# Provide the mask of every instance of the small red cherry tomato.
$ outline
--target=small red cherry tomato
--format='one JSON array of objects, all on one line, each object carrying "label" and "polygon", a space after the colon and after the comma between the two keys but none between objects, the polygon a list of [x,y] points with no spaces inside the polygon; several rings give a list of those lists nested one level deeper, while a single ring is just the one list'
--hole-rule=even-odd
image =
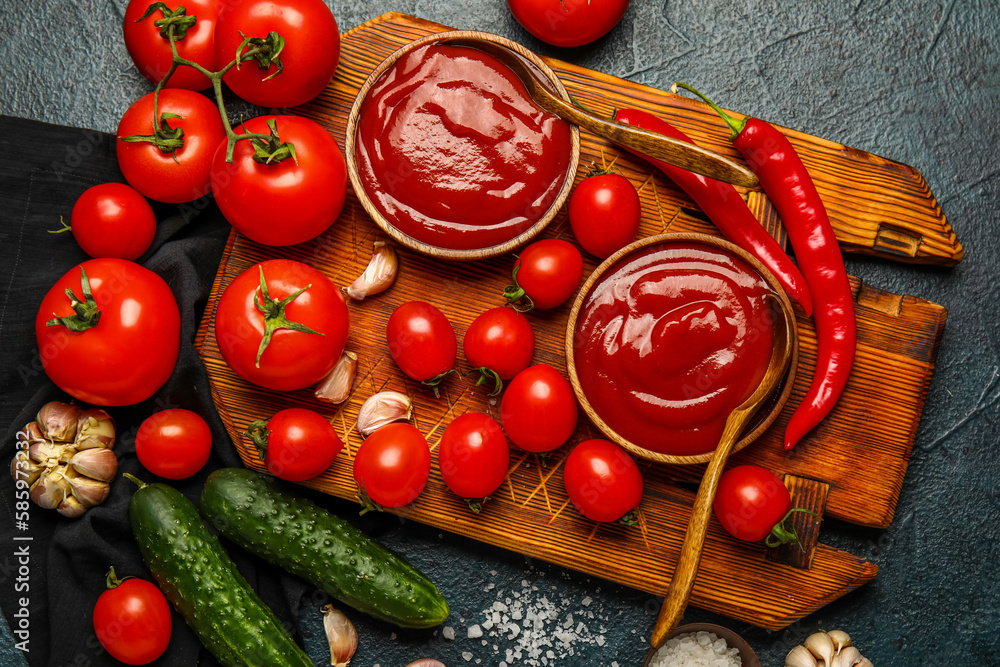
[{"label": "small red cherry tomato", "polygon": [[638,194],[632,184],[624,176],[614,173],[600,173],[588,177],[575,187],[569,201],[568,216],[576,240],[586,252],[603,259],[633,241],[639,229],[641,214],[641,204]]},{"label": "small red cherry tomato", "polygon": [[112,567],[108,575],[108,588],[99,596],[93,611],[93,626],[97,637],[103,647],[117,660],[130,665],[145,665],[161,656],[169,645],[172,629],[171,612],[165,596],[155,584],[145,580],[133,578],[118,580]]},{"label": "small red cherry tomato", "polygon": [[368,500],[383,507],[401,507],[414,501],[424,489],[429,476],[431,461],[430,450],[424,437],[416,427],[408,423],[397,422],[379,428],[364,441],[356,452],[353,469],[354,478],[359,488],[359,493],[369,506]]},{"label": "small red cherry tomato", "polygon": [[169,409],[155,413],[143,421],[137,433],[135,443],[137,457],[142,465],[154,474],[167,479],[178,480],[187,478],[198,472],[207,462],[211,453],[212,435],[207,423],[196,413],[183,409]]},{"label": "small red cherry tomato", "polygon": [[441,311],[431,304],[421,301],[410,301],[398,306],[389,318],[386,329],[386,337],[390,355],[402,371],[412,379],[434,386],[447,374],[453,370],[457,354],[457,339],[450,321]]},{"label": "small red cherry tomato", "polygon": [[344,445],[331,423],[317,412],[302,408],[289,408],[278,412],[267,422],[257,421],[250,424],[247,434],[253,440],[269,472],[275,476],[288,481],[303,481],[317,476],[329,468]]},{"label": "small red cherry tomato", "polygon": [[[626,517],[640,505],[643,492],[643,481],[639,469],[628,453],[613,443],[598,438],[580,442],[568,456],[564,465],[563,477],[566,490],[575,507],[588,519],[604,522],[618,521]],[[625,522],[631,525],[633,521],[629,517]]]},{"label": "small red cherry tomato", "polygon": [[71,226],[58,231],[71,230],[75,240],[90,257],[112,257],[130,260],[135,260],[148,250],[155,236],[156,226],[155,215],[147,200],[133,188],[120,183],[105,183],[90,187],[77,199],[71,213]]},{"label": "small red cherry tomato", "polygon": [[467,362],[482,374],[477,386],[492,377],[496,388],[492,395],[498,395],[502,386],[502,380],[508,380],[529,366],[533,358],[535,345],[534,333],[530,323],[524,315],[509,307],[495,307],[478,315],[469,326],[463,340],[463,349]]},{"label": "small red cherry tomato", "polygon": [[554,46],[567,47],[580,46],[594,41],[611,31],[621,20],[629,5],[629,0],[602,0],[598,2],[591,0],[508,0],[509,7],[514,17],[526,30],[539,39]]},{"label": "small red cherry tomato", "polygon": [[536,364],[519,373],[508,385],[501,401],[501,423],[509,439],[523,449],[532,452],[547,452],[556,449],[568,440],[576,427],[578,415],[576,400],[570,383],[554,368],[546,364]]},{"label": "small red cherry tomato", "polygon": [[528,303],[526,310],[533,308],[542,309],[551,309],[563,304],[574,294],[582,278],[583,260],[579,250],[569,242],[559,239],[548,239],[531,243],[523,249],[513,269],[513,284],[505,289],[504,296],[510,303],[514,304],[523,299]]},{"label": "small red cherry tomato", "polygon": [[[499,424],[487,414],[476,412],[467,412],[452,421],[446,428],[440,440],[438,452],[438,461],[444,482],[458,496],[474,501],[481,501],[494,492],[504,482],[509,466],[509,449],[506,438]],[[480,502],[470,503],[470,507],[478,514]]]},{"label": "small red cherry tomato", "polygon": [[725,471],[721,476],[713,505],[714,511],[721,524],[730,534],[739,539],[753,542],[766,539],[769,547],[798,540],[794,532],[784,527],[784,522],[792,510],[790,494],[780,478],[765,468],[749,464],[734,467]]},{"label": "small red cherry tomato", "polygon": [[[224,3],[220,0],[176,0],[157,9],[144,18],[148,8],[154,3],[149,0],[131,0],[125,12],[123,28],[126,49],[141,74],[152,83],[156,84],[167,74],[172,62],[172,51],[169,38],[160,33],[164,29],[155,25],[159,20],[173,22],[178,54],[183,58],[197,63],[209,71],[218,70],[215,55],[215,28],[220,9]],[[192,67],[179,66],[165,85],[169,87],[202,90],[211,86],[209,79]],[[177,11],[182,7],[186,10],[182,13]],[[193,17],[193,25],[187,25]]]}]

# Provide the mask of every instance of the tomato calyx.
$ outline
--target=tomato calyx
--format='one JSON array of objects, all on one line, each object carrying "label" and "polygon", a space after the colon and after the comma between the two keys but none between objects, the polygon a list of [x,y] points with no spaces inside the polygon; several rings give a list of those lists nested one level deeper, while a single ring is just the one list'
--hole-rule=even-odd
[{"label": "tomato calyx", "polygon": [[483,504],[491,498],[489,495],[485,497],[480,499],[465,499],[468,506],[471,511],[476,514],[480,514]]},{"label": "tomato calyx", "polygon": [[421,385],[431,388],[436,398],[440,398],[440,393],[439,386],[450,374],[458,372],[453,368],[452,368],[437,375],[431,378],[421,381]]},{"label": "tomato calyx", "polygon": [[631,527],[639,524],[639,522],[637,509],[633,509],[618,519],[616,522],[624,526]]},{"label": "tomato calyx", "polygon": [[265,139],[260,135],[253,135],[250,140],[254,148],[254,154],[252,158],[257,164],[276,164],[290,157],[297,165],[298,163],[294,145],[289,142],[282,142],[278,134],[276,119],[272,118],[266,122],[271,134]]},{"label": "tomato calyx", "polygon": [[359,514],[362,516],[371,511],[384,511],[384,508],[379,504],[372,500],[365,490],[363,482],[356,494],[356,499],[361,503],[363,507]]},{"label": "tomato calyx", "polygon": [[182,39],[186,36],[188,30],[196,24],[197,17],[193,15],[187,15],[185,6],[178,6],[176,10],[172,10],[163,2],[155,2],[149,6],[145,12],[136,22],[140,22],[152,16],[157,11],[161,11],[163,18],[154,21],[154,26],[160,28],[160,36],[165,39],[171,39],[171,27],[173,38]]},{"label": "tomato calyx", "polygon": [[109,590],[116,588],[129,579],[134,578],[128,576],[120,578],[117,575],[114,566],[111,566],[106,576],[106,588]]},{"label": "tomato calyx", "polygon": [[[277,70],[263,79],[264,81],[272,79],[283,71],[283,66],[280,57],[285,45],[285,39],[276,32],[272,31],[265,37],[247,37],[243,32],[239,33],[243,40],[237,48],[235,65],[238,70],[242,62],[256,61],[259,69],[266,72],[273,63]],[[245,54],[243,50],[252,47]]]},{"label": "tomato calyx", "polygon": [[285,313],[286,306],[312,286],[311,284],[296,291],[280,301],[273,299],[269,296],[267,285],[262,268],[258,266],[260,274],[260,288],[254,295],[254,303],[257,308],[264,316],[265,330],[256,357],[255,367],[260,368],[260,358],[270,342],[275,331],[282,329],[286,329],[309,334],[320,335],[325,335],[302,324],[288,320]]},{"label": "tomato calyx", "polygon": [[46,230],[51,234],[61,234],[67,232],[72,232],[72,226],[66,223],[63,217],[64,216],[60,216],[60,224],[63,226],[59,229],[53,230]]},{"label": "tomato calyx", "polygon": [[494,384],[493,390],[488,393],[488,396],[495,397],[500,395],[504,386],[503,381],[497,372],[487,367],[483,366],[472,369],[465,374],[467,376],[479,371],[480,375],[474,386],[481,386],[490,381]]},{"label": "tomato calyx", "polygon": [[83,332],[97,325],[101,316],[101,312],[92,293],[89,279],[85,270],[81,266],[81,289],[83,296],[82,301],[76,297],[71,289],[67,288],[65,292],[70,301],[75,314],[71,316],[61,317],[54,317],[46,322],[46,326],[64,326],[74,332]]},{"label": "tomato calyx", "polygon": [[[772,529],[769,535],[766,536],[764,542],[767,547],[772,548],[787,544],[799,543],[799,538],[794,528],[785,524],[793,512],[805,512],[814,515],[816,513],[804,508],[791,508],[785,515]],[[801,542],[799,545],[802,548]]]},{"label": "tomato calyx", "polygon": [[268,422],[261,420],[257,420],[248,425],[247,431],[245,433],[252,441],[259,454],[259,460],[264,461],[268,446],[268,437],[270,433],[267,429]]},{"label": "tomato calyx", "polygon": [[[530,296],[519,286],[517,278],[520,268],[520,264],[515,264],[512,273],[512,284],[505,287],[503,293],[504,297],[515,311],[522,313],[528,312],[534,308],[534,303]],[[527,303],[527,307],[519,307],[518,304],[523,301]]]},{"label": "tomato calyx", "polygon": [[173,155],[173,159],[177,161],[176,151],[184,147],[184,131],[182,127],[172,128],[168,121],[172,119],[184,119],[180,115],[164,111],[160,116],[159,124],[153,134],[145,135],[131,135],[119,138],[119,140],[129,143],[147,142],[152,144],[163,153],[169,153]]}]

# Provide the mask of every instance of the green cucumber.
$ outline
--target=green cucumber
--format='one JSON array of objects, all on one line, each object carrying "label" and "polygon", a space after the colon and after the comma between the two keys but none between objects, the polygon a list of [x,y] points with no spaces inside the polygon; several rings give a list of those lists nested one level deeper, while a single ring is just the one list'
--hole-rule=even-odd
[{"label": "green cucumber", "polygon": [[442,623],[450,615],[447,602],[431,581],[409,562],[353,526],[310,501],[285,490],[272,478],[247,469],[219,469],[210,474],[201,495],[200,509],[204,517],[223,535],[240,546],[302,578],[344,603],[371,616],[405,628],[428,628]]},{"label": "green cucumber", "polygon": [[264,603],[241,575],[215,535],[205,524],[194,505],[176,489],[160,483],[146,484],[132,478],[140,487],[132,497],[129,510],[131,525],[144,561],[164,593],[206,647],[225,667],[312,667],[313,663],[287,632],[282,623]]}]

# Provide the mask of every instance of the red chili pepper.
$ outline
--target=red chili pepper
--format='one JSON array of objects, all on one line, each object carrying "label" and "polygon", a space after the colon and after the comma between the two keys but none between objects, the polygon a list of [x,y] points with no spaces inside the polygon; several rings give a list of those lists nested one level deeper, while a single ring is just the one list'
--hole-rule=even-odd
[{"label": "red chili pepper", "polygon": [[[703,176],[632,151],[629,151],[657,167],[687,193],[723,234],[726,238],[754,255],[771,271],[789,296],[801,305],[807,316],[812,314],[813,302],[807,283],[799,270],[777,242],[758,221],[743,199],[732,185]],[[619,122],[652,131],[694,144],[693,140],[678,129],[656,116],[644,111],[632,109],[619,109],[613,118]]]},{"label": "red chili pepper", "polygon": [[772,125],[755,118],[735,119],[698,91],[680,82],[675,87],[682,87],[699,96],[717,112],[731,129],[733,144],[745,157],[749,168],[759,176],[760,183],[785,225],[791,244],[808,283],[811,293],[824,302],[814,311],[818,350],[813,380],[804,398],[793,414],[786,428],[784,444],[786,450],[790,449],[810,430],[828,415],[844,389],[853,365],[856,346],[856,320],[852,293],[840,249],[822,201],[803,163],[786,137]]}]

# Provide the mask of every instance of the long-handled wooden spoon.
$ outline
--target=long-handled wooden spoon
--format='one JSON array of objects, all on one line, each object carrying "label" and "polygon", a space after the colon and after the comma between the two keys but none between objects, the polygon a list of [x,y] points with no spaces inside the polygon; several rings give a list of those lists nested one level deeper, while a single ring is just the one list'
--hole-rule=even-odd
[{"label": "long-handled wooden spoon", "polygon": [[672,579],[652,633],[651,645],[659,649],[677,626],[687,605],[698,570],[714,499],[725,463],[747,422],[784,377],[792,356],[794,341],[794,316],[788,301],[771,294],[772,310],[775,316],[772,352],[764,377],[752,395],[733,411],[728,418],[718,446],[708,464],[694,501],[687,531]]}]

